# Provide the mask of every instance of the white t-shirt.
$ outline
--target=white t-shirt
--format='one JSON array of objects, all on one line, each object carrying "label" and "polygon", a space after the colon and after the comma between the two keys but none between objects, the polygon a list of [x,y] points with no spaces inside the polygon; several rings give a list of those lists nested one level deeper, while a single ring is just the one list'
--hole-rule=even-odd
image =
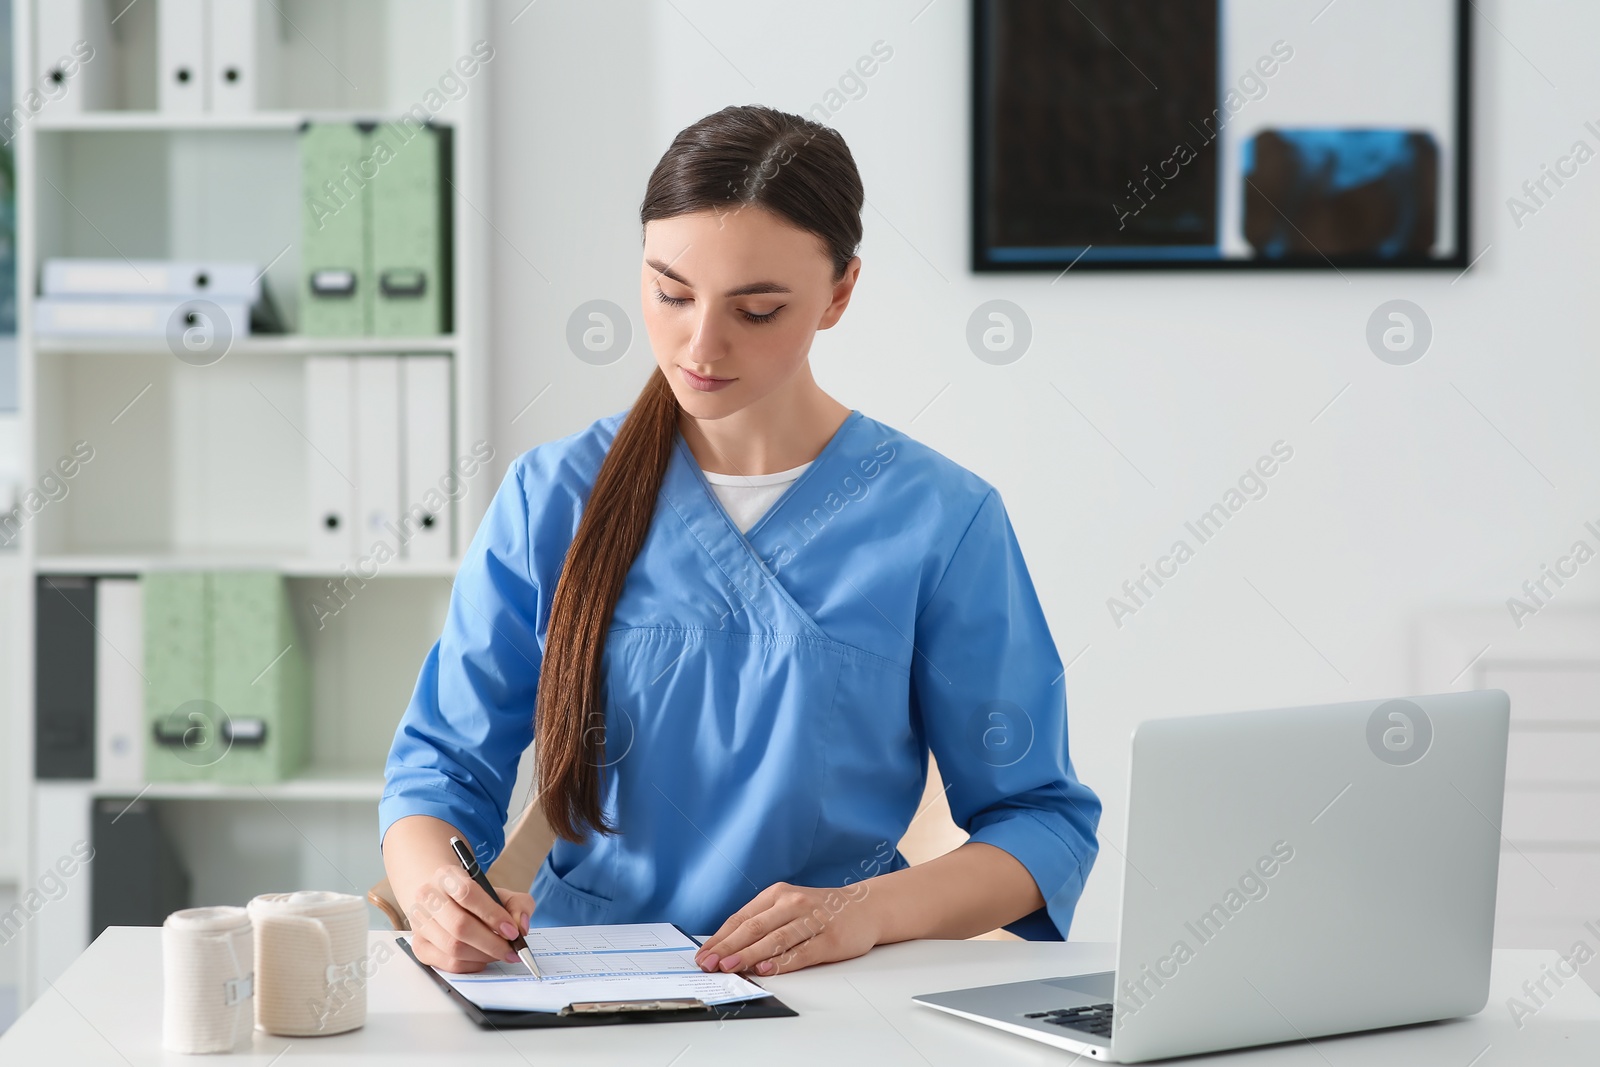
[{"label": "white t-shirt", "polygon": [[761,475],[741,475],[703,472],[722,505],[742,533],[748,531],[783,493],[809,466],[810,462],[784,471]]}]

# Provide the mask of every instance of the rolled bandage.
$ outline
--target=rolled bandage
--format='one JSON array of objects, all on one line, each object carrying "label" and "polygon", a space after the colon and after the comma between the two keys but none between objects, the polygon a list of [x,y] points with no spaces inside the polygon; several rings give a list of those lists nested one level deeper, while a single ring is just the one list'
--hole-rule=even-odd
[{"label": "rolled bandage", "polygon": [[163,997],[162,1008],[163,1046],[178,1053],[211,1053],[232,1051],[240,1041],[248,1041],[252,1026],[253,943],[251,919],[243,907],[203,907],[177,911],[166,917],[162,932]]},{"label": "rolled bandage", "polygon": [[285,894],[263,894],[252,899],[247,908],[253,923],[256,969],[255,1028],[280,1036],[310,1036],[342,1033],[364,1025],[366,1015],[367,941],[366,901],[354,895],[319,891],[303,891]]}]

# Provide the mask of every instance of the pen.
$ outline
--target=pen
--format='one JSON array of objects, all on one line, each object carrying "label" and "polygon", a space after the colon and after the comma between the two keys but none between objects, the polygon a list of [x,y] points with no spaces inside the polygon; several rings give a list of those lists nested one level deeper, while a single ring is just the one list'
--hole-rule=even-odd
[{"label": "pen", "polygon": [[[503,903],[480,867],[471,851],[459,837],[453,835],[450,839],[450,844],[465,871],[486,892],[496,905],[503,907]],[[535,978],[543,978],[523,935],[519,933],[510,945]]]}]

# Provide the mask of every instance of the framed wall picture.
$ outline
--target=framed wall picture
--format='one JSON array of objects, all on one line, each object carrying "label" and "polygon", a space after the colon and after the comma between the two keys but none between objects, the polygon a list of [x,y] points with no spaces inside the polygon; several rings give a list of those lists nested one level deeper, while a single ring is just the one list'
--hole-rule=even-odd
[{"label": "framed wall picture", "polygon": [[1464,268],[1468,261],[1470,0],[1295,0],[973,0],[973,270],[980,271],[1158,268]]}]

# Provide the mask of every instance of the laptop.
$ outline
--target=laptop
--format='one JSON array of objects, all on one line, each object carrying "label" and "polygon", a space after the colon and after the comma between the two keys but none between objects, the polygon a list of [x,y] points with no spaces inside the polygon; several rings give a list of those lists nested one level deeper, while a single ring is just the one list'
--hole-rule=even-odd
[{"label": "laptop", "polygon": [[1505,691],[1485,690],[1148,721],[1134,732],[1116,970],[919,995],[916,1003],[1102,1061],[1129,1063],[1457,1017],[1482,1010],[1488,994],[1510,702]]}]

